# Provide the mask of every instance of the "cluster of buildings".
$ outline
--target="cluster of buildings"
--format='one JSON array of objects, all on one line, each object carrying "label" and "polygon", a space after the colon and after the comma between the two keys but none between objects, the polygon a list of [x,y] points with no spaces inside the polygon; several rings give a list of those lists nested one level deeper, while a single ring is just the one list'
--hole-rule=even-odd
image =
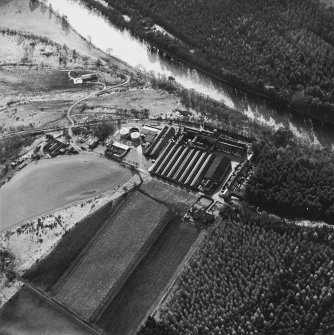
[{"label": "cluster of buildings", "polygon": [[217,130],[208,130],[201,128],[195,128],[186,126],[182,127],[143,125],[140,129],[136,127],[128,128],[125,127],[120,129],[119,140],[113,142],[108,145],[105,153],[107,157],[120,161],[125,157],[130,150],[130,146],[136,146],[141,145],[143,154],[153,163],[149,169],[150,173],[155,176],[194,190],[203,192],[207,194],[213,194],[230,176],[232,172],[232,161],[247,162],[248,145],[245,141],[239,140]]},{"label": "cluster of buildings", "polygon": [[[61,154],[65,154],[69,145],[70,144],[65,143],[50,136],[48,139],[47,143],[44,145],[43,150],[44,153],[48,153],[51,157],[54,157]],[[75,152],[74,148],[71,147],[69,153],[75,153],[74,150]],[[73,150],[73,152],[70,151]]]},{"label": "cluster of buildings", "polygon": [[207,193],[212,193],[223,181],[226,176],[231,172],[232,168],[230,156],[236,156],[240,159],[246,158],[247,152],[247,145],[239,141],[231,139],[224,135],[220,134],[217,130],[213,131],[188,127],[176,130],[175,128],[166,126],[160,132],[155,135],[153,139],[145,148],[144,154],[156,160],[149,170],[150,173],[157,176],[187,187]]},{"label": "cluster of buildings", "polygon": [[105,152],[106,157],[113,159],[117,161],[121,161],[126,155],[130,150],[130,147],[118,141],[116,141],[110,144],[109,144]]}]

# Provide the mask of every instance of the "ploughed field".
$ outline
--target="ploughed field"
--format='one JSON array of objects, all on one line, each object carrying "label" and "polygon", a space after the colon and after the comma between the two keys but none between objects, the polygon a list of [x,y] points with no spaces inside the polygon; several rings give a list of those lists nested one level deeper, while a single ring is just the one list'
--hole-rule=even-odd
[{"label": "ploughed field", "polygon": [[113,297],[115,291],[120,288],[131,270],[150,246],[170,217],[169,209],[137,191],[125,200],[116,216],[109,218],[100,232],[92,240],[90,245],[73,265],[60,281],[55,290],[56,299],[86,319],[94,318],[95,314],[99,314],[99,309],[103,309],[103,304]]},{"label": "ploughed field", "polygon": [[172,277],[198,236],[198,232],[197,228],[181,221],[179,218],[175,218],[167,225],[161,235],[155,242],[147,254],[134,271],[116,296],[104,312],[96,322],[99,327],[106,330],[107,334],[118,335],[128,335],[133,334],[143,320],[145,320],[147,313],[155,308],[163,296],[169,285]]},{"label": "ploughed field", "polygon": [[94,214],[78,223],[72,231],[65,235],[54,251],[26,274],[24,278],[41,289],[63,306],[81,319],[108,334],[130,334],[138,328],[148,312],[155,308],[168,286],[175,272],[198,236],[197,228],[184,222],[180,218],[195,200],[195,196],[169,185],[153,181],[121,199],[106,205]]}]

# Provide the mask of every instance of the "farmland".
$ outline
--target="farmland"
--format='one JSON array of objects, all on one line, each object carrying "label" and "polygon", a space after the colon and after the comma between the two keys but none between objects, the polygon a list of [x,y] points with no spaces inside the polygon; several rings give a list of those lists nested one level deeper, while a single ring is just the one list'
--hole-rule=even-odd
[{"label": "farmland", "polygon": [[181,221],[179,218],[174,218],[168,225],[154,244],[148,253],[129,278],[118,294],[98,320],[97,325],[104,329],[109,333],[115,335],[130,335],[131,331],[135,330],[146,315],[150,308],[154,308],[159,301],[166,285],[168,284],[178,267],[198,236],[198,232],[197,228]]},{"label": "farmland", "polygon": [[140,190],[128,195],[114,203],[109,203],[92,215],[83,220],[64,236],[56,248],[45,259],[38,263],[25,275],[25,279],[41,289],[76,315],[103,330],[116,335],[128,334],[138,327],[148,312],[154,309],[163,295],[180,265],[200,233],[195,226],[184,222],[181,218],[195,200],[196,196],[167,184],[156,181],[151,181],[141,186]]},{"label": "farmland", "polygon": [[90,335],[92,334],[87,328],[72,321],[71,317],[50,305],[40,297],[32,292],[28,288],[24,288],[18,293],[7,303],[5,308],[0,311],[0,334],[13,334],[17,335],[21,334],[28,335],[44,334],[53,335],[65,334],[76,335]]},{"label": "farmland", "polygon": [[141,258],[146,252],[170,217],[169,209],[137,191],[127,198],[118,210],[117,214],[106,221],[101,232],[95,235],[88,246],[55,286],[53,289],[57,300],[86,319],[93,318],[103,311],[103,307],[121,286]]},{"label": "farmland", "polygon": [[93,214],[87,217],[77,224],[76,224],[74,228],[65,234],[57,246],[42,262],[36,264],[24,275],[25,279],[33,283],[43,290],[49,292],[52,287],[71,264],[71,263],[80,253],[91,238],[103,224],[107,218],[112,212],[114,208],[113,202],[110,202]]},{"label": "farmland", "polygon": [[173,186],[153,180],[146,184],[142,185],[141,190],[156,199],[163,202],[167,205],[171,207],[174,211],[181,215],[186,213],[192,203],[196,201],[196,196],[184,190],[182,190]]}]

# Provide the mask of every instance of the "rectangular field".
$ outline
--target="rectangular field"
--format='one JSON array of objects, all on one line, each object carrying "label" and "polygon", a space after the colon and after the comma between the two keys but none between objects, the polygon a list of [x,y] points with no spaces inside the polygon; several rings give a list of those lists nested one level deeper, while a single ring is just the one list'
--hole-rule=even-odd
[{"label": "rectangular field", "polygon": [[177,217],[168,224],[153,245],[148,253],[138,265],[125,284],[97,321],[97,325],[106,331],[106,334],[119,335],[129,335],[134,334],[141,322],[145,317],[150,308],[158,302],[164,289],[171,279],[180,264],[186,255],[198,236],[198,231],[196,227],[184,222]]},{"label": "rectangular field", "polygon": [[198,199],[198,196],[192,194],[173,185],[167,184],[168,183],[153,180],[148,183],[142,185],[141,190],[145,193],[149,194],[153,198],[166,204],[180,215],[184,215],[188,210],[191,205]]},{"label": "rectangular field", "polygon": [[119,212],[105,223],[103,228],[92,240],[89,245],[72,266],[70,270],[65,273],[57,285],[55,296],[58,301],[86,320],[94,320],[101,314],[140,261],[171,217],[168,207],[139,192],[129,195]]},{"label": "rectangular field", "polygon": [[49,292],[61,277],[66,270],[70,267],[72,263],[79,255],[97,231],[101,228],[103,224],[112,214],[116,206],[115,202],[111,201],[99,209],[95,212],[76,224],[74,228],[66,233],[62,238],[54,250],[44,259],[40,262],[35,264],[24,276],[24,279],[31,282],[44,291]]}]

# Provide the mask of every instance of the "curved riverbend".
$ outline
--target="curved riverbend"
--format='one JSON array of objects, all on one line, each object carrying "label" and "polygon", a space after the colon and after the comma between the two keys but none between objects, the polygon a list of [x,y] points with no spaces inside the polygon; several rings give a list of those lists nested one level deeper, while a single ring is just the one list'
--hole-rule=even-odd
[{"label": "curved riverbend", "polygon": [[88,37],[97,47],[126,62],[133,67],[158,75],[173,76],[184,88],[193,89],[214,99],[223,102],[228,106],[246,114],[249,118],[276,128],[283,126],[293,131],[294,134],[316,144],[334,146],[334,126],[325,126],[320,122],[316,121],[312,122],[309,118],[285,112],[279,107],[274,105],[267,100],[245,92],[218,81],[205,74],[198,71],[189,66],[171,61],[162,57],[157,53],[151,53],[146,43],[135,38],[126,30],[122,31],[117,28],[98,12],[92,11],[76,0],[48,0],[47,3],[51,3],[53,8],[61,14],[66,15],[69,23],[84,37]]},{"label": "curved riverbend", "polygon": [[0,188],[0,232],[24,220],[32,218],[60,207],[73,202],[90,198],[111,188],[122,184],[128,180],[131,176],[131,172],[127,169],[114,162],[95,155],[83,154],[75,156],[64,156],[51,159],[45,159],[33,162],[19,172],[7,183]]}]

